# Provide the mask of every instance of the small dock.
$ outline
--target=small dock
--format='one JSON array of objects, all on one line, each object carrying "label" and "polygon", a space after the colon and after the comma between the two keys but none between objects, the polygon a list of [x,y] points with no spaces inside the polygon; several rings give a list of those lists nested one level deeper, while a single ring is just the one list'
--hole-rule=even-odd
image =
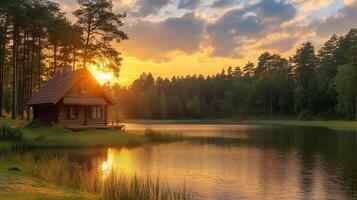
[{"label": "small dock", "polygon": [[75,125],[67,126],[68,129],[79,131],[80,130],[97,129],[112,129],[123,130],[125,133],[125,125],[117,122],[111,122],[106,125]]}]

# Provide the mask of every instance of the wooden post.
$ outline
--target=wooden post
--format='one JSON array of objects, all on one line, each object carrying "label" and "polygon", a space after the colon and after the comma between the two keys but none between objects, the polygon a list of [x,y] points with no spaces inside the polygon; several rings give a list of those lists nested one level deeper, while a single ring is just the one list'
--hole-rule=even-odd
[{"label": "wooden post", "polygon": [[107,117],[108,107],[106,104],[104,107],[105,123],[105,126],[107,126]]},{"label": "wooden post", "polygon": [[88,118],[87,113],[87,106],[84,106],[84,125],[87,125],[87,116]]}]

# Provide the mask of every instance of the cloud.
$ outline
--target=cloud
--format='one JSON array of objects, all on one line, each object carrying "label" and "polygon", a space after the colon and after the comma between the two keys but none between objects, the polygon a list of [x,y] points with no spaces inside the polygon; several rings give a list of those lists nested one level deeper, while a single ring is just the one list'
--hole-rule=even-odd
[{"label": "cloud", "polygon": [[307,0],[303,2],[301,6],[302,11],[307,12],[307,11],[311,11],[328,7],[329,6],[333,3],[333,0]]},{"label": "cloud", "polygon": [[268,50],[273,49],[278,51],[281,53],[287,52],[287,51],[291,50],[298,41],[300,39],[297,37],[288,37],[280,39],[277,40],[269,41],[259,46],[262,48]]},{"label": "cloud", "polygon": [[286,3],[285,1],[265,0],[261,0],[261,2],[255,5],[253,5],[251,9],[266,22],[269,22],[278,23],[290,20],[295,17],[296,13],[296,8],[291,4]]},{"label": "cloud", "polygon": [[234,4],[236,2],[233,0],[216,0],[212,3],[211,7],[216,8],[222,8],[227,7]]},{"label": "cloud", "polygon": [[198,7],[200,3],[200,0],[180,0],[178,6],[179,9],[187,9],[192,10]]},{"label": "cloud", "polygon": [[155,22],[144,20],[137,21],[136,23],[126,27],[125,31],[129,34],[130,38],[128,41],[121,43],[121,49],[129,55],[134,56],[142,60],[150,60],[161,61],[169,59],[168,55],[175,51],[180,51],[186,53],[193,53],[199,51],[204,29],[204,20],[194,15],[194,13],[188,13],[180,17],[173,17],[160,22]]},{"label": "cloud", "polygon": [[168,0],[137,0],[135,3],[134,7],[135,11],[134,12],[134,16],[143,17],[144,17],[148,16],[152,14],[156,14],[159,10],[169,4],[170,1]]},{"label": "cloud", "polygon": [[233,9],[226,12],[213,23],[208,25],[206,31],[209,36],[213,50],[213,55],[218,56],[225,56],[236,57],[241,55],[237,54],[238,48],[243,46],[250,38],[262,38],[269,30],[273,29],[281,24],[294,18],[296,14],[296,10],[294,6],[283,1],[263,0],[258,3],[239,9]]},{"label": "cloud", "polygon": [[344,7],[338,11],[338,12],[331,16],[312,24],[311,26],[312,28],[316,28],[316,33],[320,36],[327,36],[335,33],[336,34],[342,34],[348,31],[349,29],[354,28],[357,26],[357,1],[353,1],[355,2],[349,2],[349,4]]}]

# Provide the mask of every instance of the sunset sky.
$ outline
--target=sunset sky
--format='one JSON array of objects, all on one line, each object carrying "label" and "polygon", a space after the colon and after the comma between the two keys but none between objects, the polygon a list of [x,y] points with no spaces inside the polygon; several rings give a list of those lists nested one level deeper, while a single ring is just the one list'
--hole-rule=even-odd
[{"label": "sunset sky", "polygon": [[[256,62],[257,56],[267,50],[287,56],[291,54],[304,42],[310,40],[318,49],[331,34],[345,34],[350,28],[357,27],[357,0],[288,0],[284,1],[272,0],[113,0],[114,10],[120,12],[126,12],[127,16],[123,30],[127,32],[130,39],[120,44],[114,44],[123,54],[124,58],[119,80],[121,84],[128,85],[143,72],[152,72],[154,76],[170,77],[179,75],[200,74],[208,75],[218,73],[223,67],[234,66],[242,66],[248,61]],[[78,7],[76,0],[56,0],[74,23],[76,18],[70,13]]]}]

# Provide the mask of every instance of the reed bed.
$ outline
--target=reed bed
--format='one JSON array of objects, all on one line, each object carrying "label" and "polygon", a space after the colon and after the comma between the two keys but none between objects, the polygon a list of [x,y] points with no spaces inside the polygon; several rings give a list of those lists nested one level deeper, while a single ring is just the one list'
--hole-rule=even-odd
[{"label": "reed bed", "polygon": [[0,140],[0,152],[3,151],[10,151],[12,147],[11,143],[7,141],[4,141]]},{"label": "reed bed", "polygon": [[17,167],[22,171],[29,173],[48,182],[59,186],[76,190],[83,192],[87,192],[98,195],[99,199],[110,200],[183,200],[189,200],[193,199],[184,186],[180,189],[171,189],[168,185],[161,183],[159,177],[154,178],[150,176],[144,177],[136,176],[138,175],[131,176],[119,173],[113,170],[104,170],[99,167],[93,169],[89,169],[72,162],[67,158],[63,156],[61,157],[51,154],[39,157],[35,157],[30,154],[20,155],[13,156],[13,154],[6,158],[1,158],[2,162],[7,162]]}]

